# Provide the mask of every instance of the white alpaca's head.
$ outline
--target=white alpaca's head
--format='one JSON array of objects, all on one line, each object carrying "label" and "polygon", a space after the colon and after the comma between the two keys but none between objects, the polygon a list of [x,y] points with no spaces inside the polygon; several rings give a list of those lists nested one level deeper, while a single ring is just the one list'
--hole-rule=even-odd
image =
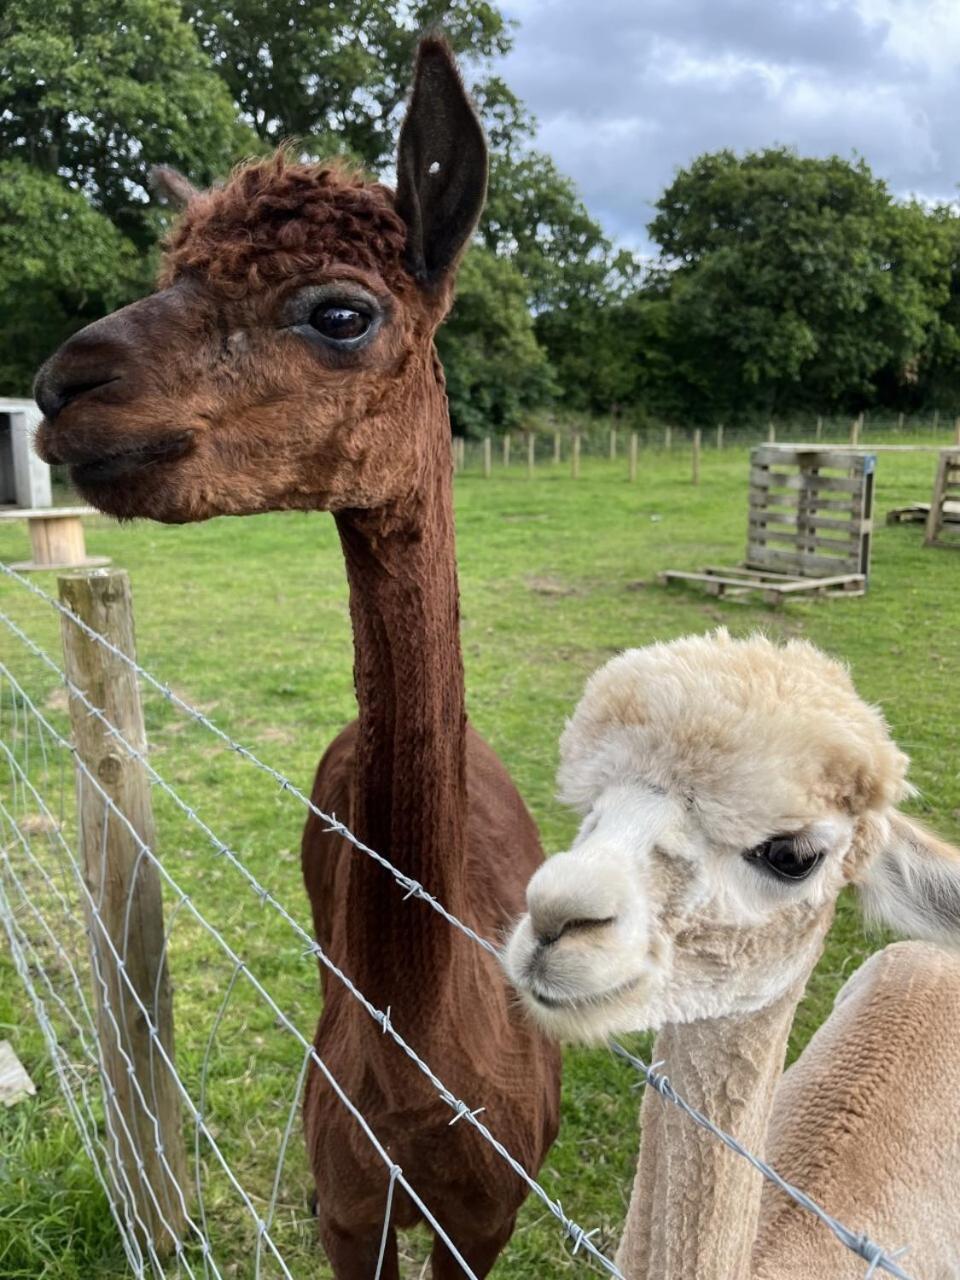
[{"label": "white alpaca's head", "polygon": [[560,1038],[595,1039],[616,1032],[751,1012],[766,1006],[807,976],[816,960],[841,887],[852,881],[861,888],[869,913],[912,935],[960,939],[960,859],[894,809],[907,792],[907,759],[892,742],[882,714],[859,699],[845,668],[803,641],[779,646],[760,636],[737,641],[724,631],[623,653],[594,674],[561,740],[560,796],[585,816],[571,850],[549,859],[528,884],[528,911],[512,934],[505,957],[509,977],[544,1029]]}]

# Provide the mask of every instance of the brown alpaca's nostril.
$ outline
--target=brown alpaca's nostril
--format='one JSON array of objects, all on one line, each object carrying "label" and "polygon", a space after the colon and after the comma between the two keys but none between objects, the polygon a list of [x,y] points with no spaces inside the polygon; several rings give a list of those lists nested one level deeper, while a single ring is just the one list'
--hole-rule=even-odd
[{"label": "brown alpaca's nostril", "polygon": [[73,400],[79,396],[119,380],[119,376],[110,371],[102,370],[92,370],[85,373],[76,372],[72,374],[58,370],[55,359],[44,365],[37,376],[34,387],[35,400],[48,421],[52,420]]},{"label": "brown alpaca's nostril", "polygon": [[536,932],[538,944],[542,947],[550,946],[564,937],[577,933],[582,933],[612,925],[617,921],[615,916],[599,918],[574,918],[563,923],[559,928],[547,933]]}]

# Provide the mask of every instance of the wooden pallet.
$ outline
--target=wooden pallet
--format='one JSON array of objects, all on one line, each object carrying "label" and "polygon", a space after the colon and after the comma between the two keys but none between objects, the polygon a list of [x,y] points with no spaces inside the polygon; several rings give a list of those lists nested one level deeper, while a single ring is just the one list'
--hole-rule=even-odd
[{"label": "wooden pallet", "polygon": [[[894,525],[908,523],[917,523],[926,524],[929,516],[930,508],[930,503],[914,503],[904,507],[891,509],[886,516],[886,525]],[[960,524],[960,501],[945,501],[942,510],[944,522],[950,524]]]},{"label": "wooden pallet", "polygon": [[941,452],[936,475],[933,494],[927,518],[924,543],[929,546],[960,549],[960,537],[956,536],[956,530],[950,528],[948,537],[948,527],[954,523],[948,512],[948,507],[953,507],[960,499],[960,450],[948,449]]},{"label": "wooden pallet", "polygon": [[795,594],[861,596],[866,590],[869,573],[876,456],[853,450],[762,446],[751,451],[746,554],[744,564],[730,568],[710,566],[698,573],[669,570],[658,575],[663,583],[677,580],[701,583],[711,595],[735,596],[758,591],[768,603],[779,604]]}]

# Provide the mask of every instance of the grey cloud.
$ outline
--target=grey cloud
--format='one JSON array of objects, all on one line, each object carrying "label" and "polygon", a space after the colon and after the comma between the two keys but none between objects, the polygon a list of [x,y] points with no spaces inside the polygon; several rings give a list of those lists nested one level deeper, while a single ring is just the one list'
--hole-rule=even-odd
[{"label": "grey cloud", "polygon": [[608,0],[587,4],[573,0],[509,0],[504,10],[520,19],[515,47],[502,72],[541,122],[539,142],[576,181],[589,208],[613,236],[649,252],[645,228],[652,215],[651,206],[677,169],[705,151],[727,147],[740,151],[774,145],[794,146],[804,154],[861,154],[896,193],[951,199],[960,176],[960,137],[953,109],[960,87],[960,70],[948,82],[899,57],[886,21],[869,21],[852,0],[650,0],[646,3]]}]

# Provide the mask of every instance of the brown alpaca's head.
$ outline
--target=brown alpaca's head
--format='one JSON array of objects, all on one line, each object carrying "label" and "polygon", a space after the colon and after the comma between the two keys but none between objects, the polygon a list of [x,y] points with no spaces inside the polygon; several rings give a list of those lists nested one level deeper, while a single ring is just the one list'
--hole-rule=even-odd
[{"label": "brown alpaca's head", "polygon": [[285,153],[241,167],[224,186],[199,194],[178,174],[161,170],[157,180],[187,207],[168,241],[157,292],[79,331],[42,367],[34,391],[44,416],[36,448],[47,462],[69,464],[72,481],[87,500],[108,514],[180,522],[284,508],[365,509],[397,503],[415,492],[429,459],[443,446],[442,380],[433,352],[433,334],[449,306],[456,266],[483,207],[487,148],[447,46],[432,36],[420,45],[411,103],[399,137],[397,192],[363,180],[340,165],[297,165]]}]

